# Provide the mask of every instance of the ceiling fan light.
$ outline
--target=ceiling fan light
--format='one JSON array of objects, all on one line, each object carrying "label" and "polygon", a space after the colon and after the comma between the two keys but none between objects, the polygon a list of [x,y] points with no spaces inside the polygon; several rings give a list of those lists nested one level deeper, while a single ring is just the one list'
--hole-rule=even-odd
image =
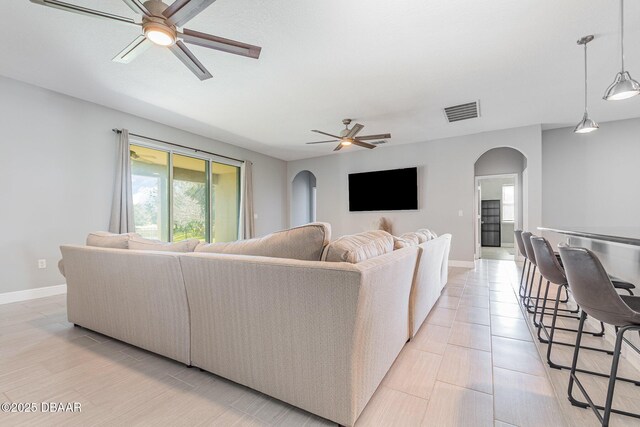
[{"label": "ceiling fan light", "polygon": [[168,27],[162,24],[153,22],[149,22],[144,25],[144,35],[153,43],[157,45],[164,46],[170,46],[176,43],[176,35],[175,31]]},{"label": "ceiling fan light", "polygon": [[342,146],[347,146],[352,145],[352,142],[348,140],[343,140],[341,143]]},{"label": "ceiling fan light", "polygon": [[614,100],[612,101],[627,99],[640,94],[640,83],[633,79],[627,71],[619,72],[616,76],[613,83],[608,87],[603,98],[606,100]]},{"label": "ceiling fan light", "polygon": [[574,133],[583,134],[592,132],[598,129],[599,125],[593,120],[589,117],[587,112],[585,112],[583,118],[574,129]]}]

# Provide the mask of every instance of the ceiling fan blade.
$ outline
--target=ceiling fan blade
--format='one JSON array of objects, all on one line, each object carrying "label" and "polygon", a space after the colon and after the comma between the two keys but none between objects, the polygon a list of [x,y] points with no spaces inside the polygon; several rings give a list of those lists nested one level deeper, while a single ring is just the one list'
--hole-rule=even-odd
[{"label": "ceiling fan blade", "polygon": [[342,149],[343,147],[342,141],[341,143],[337,144],[339,145],[332,151],[338,151]]},{"label": "ceiling fan blade", "polygon": [[337,142],[339,140],[335,140],[336,139],[332,140],[321,141],[313,142],[308,142],[305,144],[320,144],[333,142]]},{"label": "ceiling fan blade", "polygon": [[352,144],[362,147],[370,149],[376,148],[376,145],[371,144],[361,141],[357,139],[353,139],[352,142]]},{"label": "ceiling fan blade", "polygon": [[340,140],[343,139],[339,136],[333,135],[322,131],[316,130],[312,130],[312,132],[314,132],[328,136],[336,139]]},{"label": "ceiling fan blade", "polygon": [[87,8],[57,0],[29,0],[33,3],[58,9],[83,15],[99,18],[113,20],[129,24],[138,25],[132,18],[122,16],[110,13]]},{"label": "ceiling fan blade", "polygon": [[391,138],[391,134],[390,134],[386,133],[388,134],[383,134],[373,135],[361,136],[357,138],[362,141],[369,140],[376,140],[389,139]]},{"label": "ceiling fan blade", "polygon": [[166,17],[169,24],[181,27],[213,3],[216,1],[214,0],[175,0],[168,8],[163,11],[163,15]]},{"label": "ceiling fan blade", "polygon": [[123,0],[134,12],[147,16],[151,16],[151,12],[144,5],[142,1],[138,0]]},{"label": "ceiling fan blade", "polygon": [[174,45],[170,46],[169,48],[180,61],[184,64],[201,80],[205,80],[211,78],[212,76],[210,73],[203,65],[193,54],[181,41],[177,41]]},{"label": "ceiling fan blade", "polygon": [[184,29],[183,32],[178,34],[186,43],[198,45],[203,47],[256,59],[259,58],[261,51],[261,47],[248,44],[220,37],[188,29]]},{"label": "ceiling fan blade", "polygon": [[140,35],[131,43],[115,56],[111,61],[122,63],[129,63],[142,53],[148,49],[152,44],[144,35]]},{"label": "ceiling fan blade", "polygon": [[346,138],[352,138],[356,136],[364,127],[363,125],[356,123],[353,127],[348,133],[346,136]]}]

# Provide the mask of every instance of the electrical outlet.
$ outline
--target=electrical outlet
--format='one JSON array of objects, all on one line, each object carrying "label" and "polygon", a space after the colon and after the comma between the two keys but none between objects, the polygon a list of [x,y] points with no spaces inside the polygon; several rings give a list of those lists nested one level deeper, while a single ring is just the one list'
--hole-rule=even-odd
[{"label": "electrical outlet", "polygon": [[41,269],[45,269],[47,265],[46,260],[47,259],[39,259],[38,262],[38,268]]},{"label": "electrical outlet", "polygon": [[463,210],[459,210],[458,212],[458,216],[461,217],[463,216]]}]

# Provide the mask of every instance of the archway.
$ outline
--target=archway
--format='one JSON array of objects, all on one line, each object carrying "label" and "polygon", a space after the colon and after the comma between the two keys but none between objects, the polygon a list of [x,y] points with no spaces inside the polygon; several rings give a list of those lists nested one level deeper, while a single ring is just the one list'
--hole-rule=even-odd
[{"label": "archway", "polygon": [[303,170],[296,175],[292,181],[291,208],[291,224],[293,227],[316,221],[316,178],[314,174],[307,170]]},{"label": "archway", "polygon": [[514,241],[514,230],[522,227],[526,222],[528,200],[527,159],[523,153],[516,149],[508,147],[500,147],[488,150],[479,157],[474,165],[475,185],[474,198],[475,219],[474,223],[475,233],[475,258],[506,259],[515,260],[516,252]]}]

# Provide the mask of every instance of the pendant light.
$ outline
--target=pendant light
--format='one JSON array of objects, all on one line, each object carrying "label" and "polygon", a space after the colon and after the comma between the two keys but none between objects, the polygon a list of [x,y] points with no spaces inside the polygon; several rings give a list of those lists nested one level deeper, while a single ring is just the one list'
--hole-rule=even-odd
[{"label": "pendant light", "polygon": [[587,35],[578,40],[576,44],[584,46],[584,114],[582,119],[575,128],[573,132],[581,134],[584,133],[589,133],[598,129],[599,125],[589,117],[588,113],[587,102],[587,44],[594,39],[594,35]]},{"label": "pendant light", "polygon": [[603,97],[606,100],[620,100],[629,98],[640,94],[640,84],[630,76],[630,75],[624,68],[624,0],[620,0],[621,24],[621,71],[616,76],[613,83],[608,87]]}]

